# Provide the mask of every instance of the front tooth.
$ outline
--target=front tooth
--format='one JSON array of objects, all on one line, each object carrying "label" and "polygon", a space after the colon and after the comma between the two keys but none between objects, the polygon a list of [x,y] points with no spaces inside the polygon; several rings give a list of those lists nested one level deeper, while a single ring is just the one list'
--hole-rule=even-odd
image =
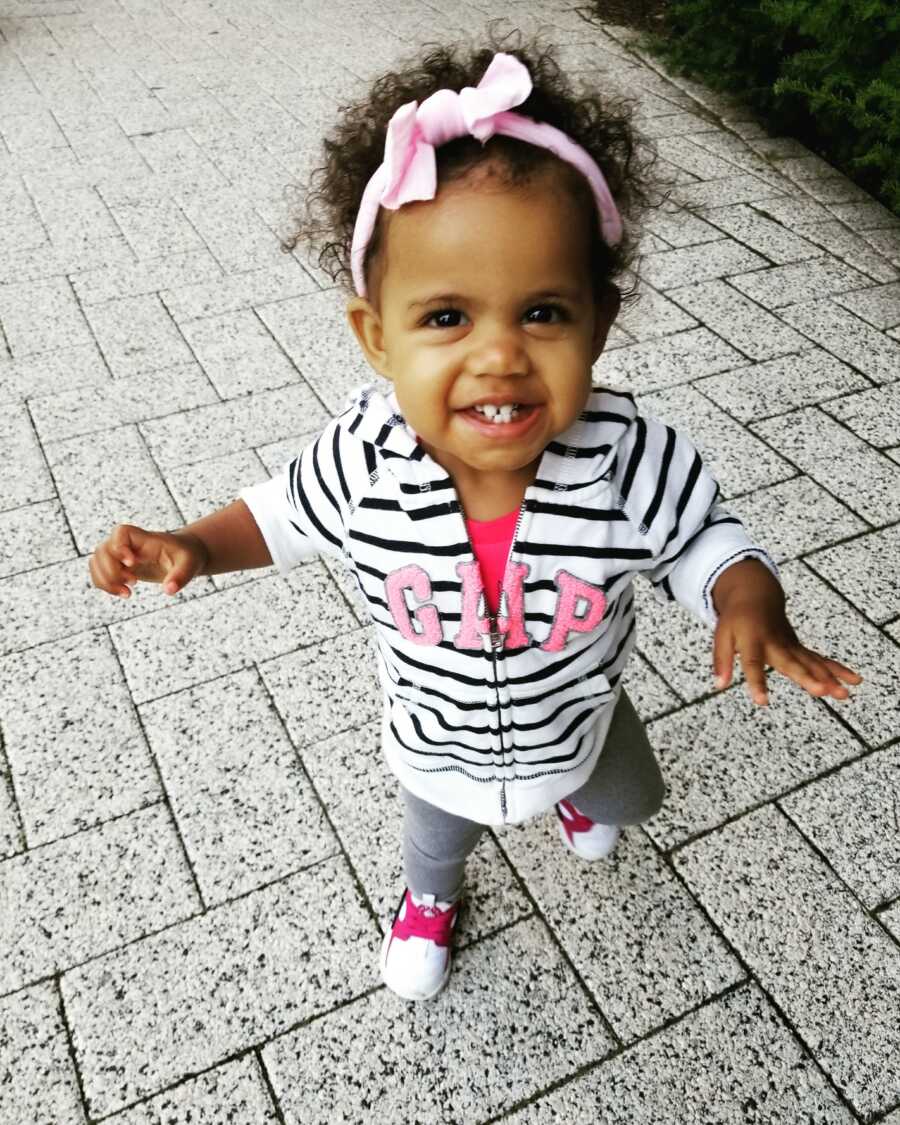
[{"label": "front tooth", "polygon": [[493,420],[499,409],[494,404],[486,404],[477,408],[490,420]]}]

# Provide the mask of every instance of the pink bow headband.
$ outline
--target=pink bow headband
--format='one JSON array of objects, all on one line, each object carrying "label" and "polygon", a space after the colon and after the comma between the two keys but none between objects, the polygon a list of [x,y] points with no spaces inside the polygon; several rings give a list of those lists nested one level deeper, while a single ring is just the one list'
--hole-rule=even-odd
[{"label": "pink bow headband", "polygon": [[621,219],[602,172],[589,154],[559,129],[509,110],[527,100],[533,86],[527,68],[513,56],[497,52],[477,87],[465,87],[458,93],[448,89],[438,90],[419,105],[414,101],[399,108],[388,123],[384,161],[370,179],[364,191],[353,234],[351,250],[351,268],[355,289],[359,296],[366,296],[364,257],[376,223],[380,206],[395,210],[407,202],[434,199],[437,189],[435,148],[468,133],[484,144],[493,134],[503,134],[546,149],[576,168],[589,182],[597,205],[603,239],[610,245],[618,244],[622,234]]}]

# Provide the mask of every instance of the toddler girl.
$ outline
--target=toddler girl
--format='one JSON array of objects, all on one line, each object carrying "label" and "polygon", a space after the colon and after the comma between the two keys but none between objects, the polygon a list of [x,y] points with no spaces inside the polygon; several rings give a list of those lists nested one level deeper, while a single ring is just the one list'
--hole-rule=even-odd
[{"label": "toddler girl", "polygon": [[630,393],[592,386],[591,371],[621,304],[615,280],[628,261],[632,238],[622,222],[645,199],[628,120],[594,93],[575,95],[547,53],[435,50],[415,66],[377,81],[366,104],[348,108],[333,135],[302,232],[326,241],[320,261],[353,278],[348,320],[371,366],[393,385],[387,396],[369,385],[276,478],[244,490],[232,505],[172,534],[119,525],[91,558],[91,575],[98,588],[127,597],[136,580],[157,581],[174,594],[195,576],[276,563],[282,574],[315,551],[338,556],[352,567],[375,621],[384,701],[383,746],[405,802],[404,857],[407,887],[382,949],[381,970],[388,987],[407,999],[431,998],[447,981],[466,858],[487,825],[511,824],[556,807],[562,844],[587,861],[610,854],[622,825],[640,823],[659,809],[664,789],[652,750],[620,682],[635,641],[632,580],[637,573],[713,625],[716,686],[725,687],[739,652],[752,698],[765,704],[767,663],[817,696],[846,697],[858,674],[801,646],[785,616],[783,594],[767,555],[717,501],[718,488],[689,442],[671,428],[639,413]]}]

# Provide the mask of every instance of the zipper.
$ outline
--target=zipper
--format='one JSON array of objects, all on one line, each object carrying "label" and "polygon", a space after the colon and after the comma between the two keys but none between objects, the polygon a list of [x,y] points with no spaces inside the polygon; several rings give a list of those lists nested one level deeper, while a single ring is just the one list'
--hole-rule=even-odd
[{"label": "zipper", "polygon": [[[484,636],[484,647],[491,659],[498,720],[498,737],[500,745],[502,764],[505,771],[506,765],[506,748],[503,741],[502,704],[500,697],[497,667],[498,653],[502,652],[504,640],[498,624],[497,615],[487,614],[489,630]],[[504,572],[508,565],[517,540],[525,509],[525,497],[523,497],[511,539]],[[505,777],[501,777],[500,807],[503,822],[505,823],[508,809]],[[467,531],[467,537],[473,558],[477,558],[473,548]]]}]

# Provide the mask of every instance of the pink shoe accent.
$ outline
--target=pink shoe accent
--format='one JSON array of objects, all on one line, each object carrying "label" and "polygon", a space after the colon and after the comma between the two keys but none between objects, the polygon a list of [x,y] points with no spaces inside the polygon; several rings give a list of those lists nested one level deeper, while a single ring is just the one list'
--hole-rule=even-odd
[{"label": "pink shoe accent", "polygon": [[450,947],[454,923],[460,907],[459,900],[444,911],[436,906],[416,906],[408,889],[405,896],[406,908],[405,917],[400,919],[399,912],[393,924],[391,934],[393,939],[404,941],[411,937],[421,937],[432,941],[439,947]]},{"label": "pink shoe accent", "polygon": [[[574,844],[573,835],[577,832],[586,832],[591,830],[595,823],[583,814],[579,812],[571,802],[567,800],[559,801],[556,807],[557,815],[567,835],[570,842]],[[560,811],[560,807],[564,807],[567,815],[563,816]]]}]

